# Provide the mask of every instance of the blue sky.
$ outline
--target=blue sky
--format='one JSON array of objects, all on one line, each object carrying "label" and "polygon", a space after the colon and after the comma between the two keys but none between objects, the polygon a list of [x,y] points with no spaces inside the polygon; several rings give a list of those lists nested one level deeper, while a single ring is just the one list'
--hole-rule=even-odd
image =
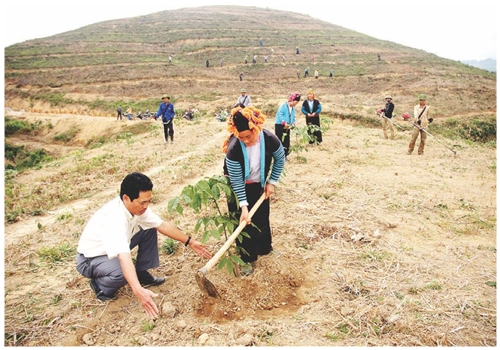
[{"label": "blue sky", "polygon": [[406,1],[385,0],[379,1],[359,0],[319,2],[268,0],[237,1],[233,0],[183,0],[175,3],[163,0],[118,1],[114,0],[88,0],[80,2],[53,0],[16,0],[3,2],[4,24],[3,47],[28,40],[45,37],[71,30],[102,21],[144,15],[160,11],[189,7],[216,5],[241,5],[275,9],[300,13],[375,37],[433,53],[441,57],[457,60],[496,58],[497,36],[497,6],[495,0],[458,1],[428,0]]}]

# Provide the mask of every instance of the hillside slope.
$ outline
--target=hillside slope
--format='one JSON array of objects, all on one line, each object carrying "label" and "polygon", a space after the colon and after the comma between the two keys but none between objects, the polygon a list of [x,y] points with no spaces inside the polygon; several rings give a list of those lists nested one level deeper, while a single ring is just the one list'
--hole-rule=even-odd
[{"label": "hillside slope", "polygon": [[[435,110],[435,117],[496,111],[496,75],[419,50],[381,40],[297,13],[243,6],[211,6],[159,12],[150,15],[98,23],[47,38],[30,41],[8,47],[5,51],[5,105],[13,109],[111,115],[118,104],[131,104],[152,110],[157,108],[158,97],[166,91],[180,107],[199,106],[209,114],[233,104],[243,85],[260,108],[272,110],[293,91],[305,92],[306,88],[314,88],[330,115],[347,114],[373,115],[373,110],[383,104],[386,92],[392,94],[398,114],[411,110],[419,93],[426,93]],[[310,78],[302,78],[306,66],[310,71]],[[334,79],[327,77],[330,69],[334,69]],[[315,69],[320,73],[319,79],[312,78]],[[239,73],[243,73],[243,81],[239,82]],[[252,64],[252,56],[256,55],[256,63]]]}]

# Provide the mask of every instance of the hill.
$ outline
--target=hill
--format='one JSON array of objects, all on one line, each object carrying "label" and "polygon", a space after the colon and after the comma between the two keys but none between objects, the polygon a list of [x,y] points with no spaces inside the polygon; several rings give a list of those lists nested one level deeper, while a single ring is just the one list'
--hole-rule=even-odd
[{"label": "hill", "polygon": [[[387,42],[383,42],[300,14],[245,7],[207,7],[163,12],[137,18],[100,23],[45,39],[7,47],[6,53],[6,122],[5,127],[4,346],[496,346],[496,145],[495,118],[495,74]],[[183,215],[168,211],[168,203],[188,185],[221,172],[223,160],[221,145],[227,136],[226,125],[215,120],[211,114],[234,103],[242,85],[250,92],[255,105],[269,114],[265,127],[273,131],[274,111],[290,92],[314,87],[323,106],[323,144],[299,147],[288,157],[284,175],[270,204],[274,253],[258,259],[254,275],[238,278],[215,269],[208,274],[222,297],[216,300],[202,295],[193,276],[206,263],[192,251],[160,237],[160,267],[152,273],[167,276],[167,283],[152,289],[163,315],[153,323],[147,317],[128,285],[120,290],[116,301],[99,303],[85,278],[76,272],[74,257],[81,232],[94,211],[116,195],[122,178],[131,171],[143,171],[155,182],[151,209],[191,235],[200,214],[185,210]],[[395,140],[385,140],[373,110],[382,106],[385,92],[394,94],[398,114],[413,107],[417,94],[425,91],[436,114],[423,156],[406,154],[411,131],[399,117]],[[164,145],[161,124],[152,120],[115,120],[114,107],[130,103],[136,110],[155,110],[164,91],[171,94],[178,110],[195,105],[200,111],[195,120],[175,119],[176,144]],[[306,65],[322,72],[319,79],[296,77]],[[206,244],[214,254],[223,242],[210,238]],[[257,64],[243,64],[244,55],[257,54]],[[329,79],[322,70],[334,65],[336,77]],[[297,129],[305,126],[304,117],[298,116]],[[267,65],[261,59],[273,47]],[[299,136],[292,138],[292,146],[300,146]],[[215,62],[206,68],[206,56]],[[244,82],[236,76],[244,69]]]},{"label": "hill", "polygon": [[[496,107],[496,75],[464,64],[390,42],[378,40],[363,34],[297,13],[241,6],[212,6],[159,12],[150,15],[98,23],[72,31],[7,47],[5,51],[5,106],[18,110],[79,112],[112,115],[117,105],[131,104],[143,110],[157,108],[159,96],[167,91],[181,110],[194,105],[208,114],[233,104],[243,85],[261,108],[273,108],[291,93],[312,87],[328,106],[330,114],[352,114],[369,115],[384,102],[383,95],[389,93],[393,95],[398,114],[411,110],[419,93],[426,93],[438,117],[495,111]],[[302,78],[306,66],[310,68],[311,78]],[[312,79],[314,70],[320,71],[319,80]],[[331,67],[334,71],[334,80],[327,77]],[[256,55],[256,64],[251,63],[252,55]],[[244,81],[238,80],[239,73],[243,73]],[[264,63],[265,55],[269,56],[268,63]],[[210,69],[204,66],[209,59]],[[246,55],[249,63],[244,65]]]}]

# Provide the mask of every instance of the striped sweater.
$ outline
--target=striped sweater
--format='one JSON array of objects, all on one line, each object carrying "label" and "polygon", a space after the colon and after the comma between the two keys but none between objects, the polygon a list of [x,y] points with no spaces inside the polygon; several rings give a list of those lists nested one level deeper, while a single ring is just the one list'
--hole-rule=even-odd
[{"label": "striped sweater", "polygon": [[[246,181],[250,172],[249,161],[245,145],[235,137],[232,137],[229,142],[224,165],[224,174],[229,176],[230,182],[241,206],[248,205],[245,188]],[[284,168],[285,160],[285,153],[282,145],[278,138],[268,130],[264,129],[260,134],[260,145],[261,149],[260,156],[260,175],[262,188],[266,183],[275,184],[278,182]]]}]

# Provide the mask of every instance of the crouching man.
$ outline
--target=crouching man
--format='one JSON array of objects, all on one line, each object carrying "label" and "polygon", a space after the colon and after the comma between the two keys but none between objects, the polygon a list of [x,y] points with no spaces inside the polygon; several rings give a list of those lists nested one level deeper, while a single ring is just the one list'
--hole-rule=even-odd
[{"label": "crouching man", "polygon": [[[90,279],[90,285],[97,298],[102,301],[115,299],[115,292],[128,283],[147,314],[154,319],[158,316],[159,311],[153,299],[157,294],[143,287],[160,285],[165,282],[165,278],[152,276],[147,270],[159,267],[159,258],[157,232],[181,242],[192,249],[201,257],[210,258],[211,254],[203,244],[184,234],[172,224],[164,221],[148,207],[151,201],[153,184],[149,177],[139,172],[134,172],[126,176],[121,184],[120,195],[106,204],[93,214],[86,226],[80,238],[77,249],[76,268],[79,273]],[[131,256],[131,249],[138,246],[135,266]]]}]

